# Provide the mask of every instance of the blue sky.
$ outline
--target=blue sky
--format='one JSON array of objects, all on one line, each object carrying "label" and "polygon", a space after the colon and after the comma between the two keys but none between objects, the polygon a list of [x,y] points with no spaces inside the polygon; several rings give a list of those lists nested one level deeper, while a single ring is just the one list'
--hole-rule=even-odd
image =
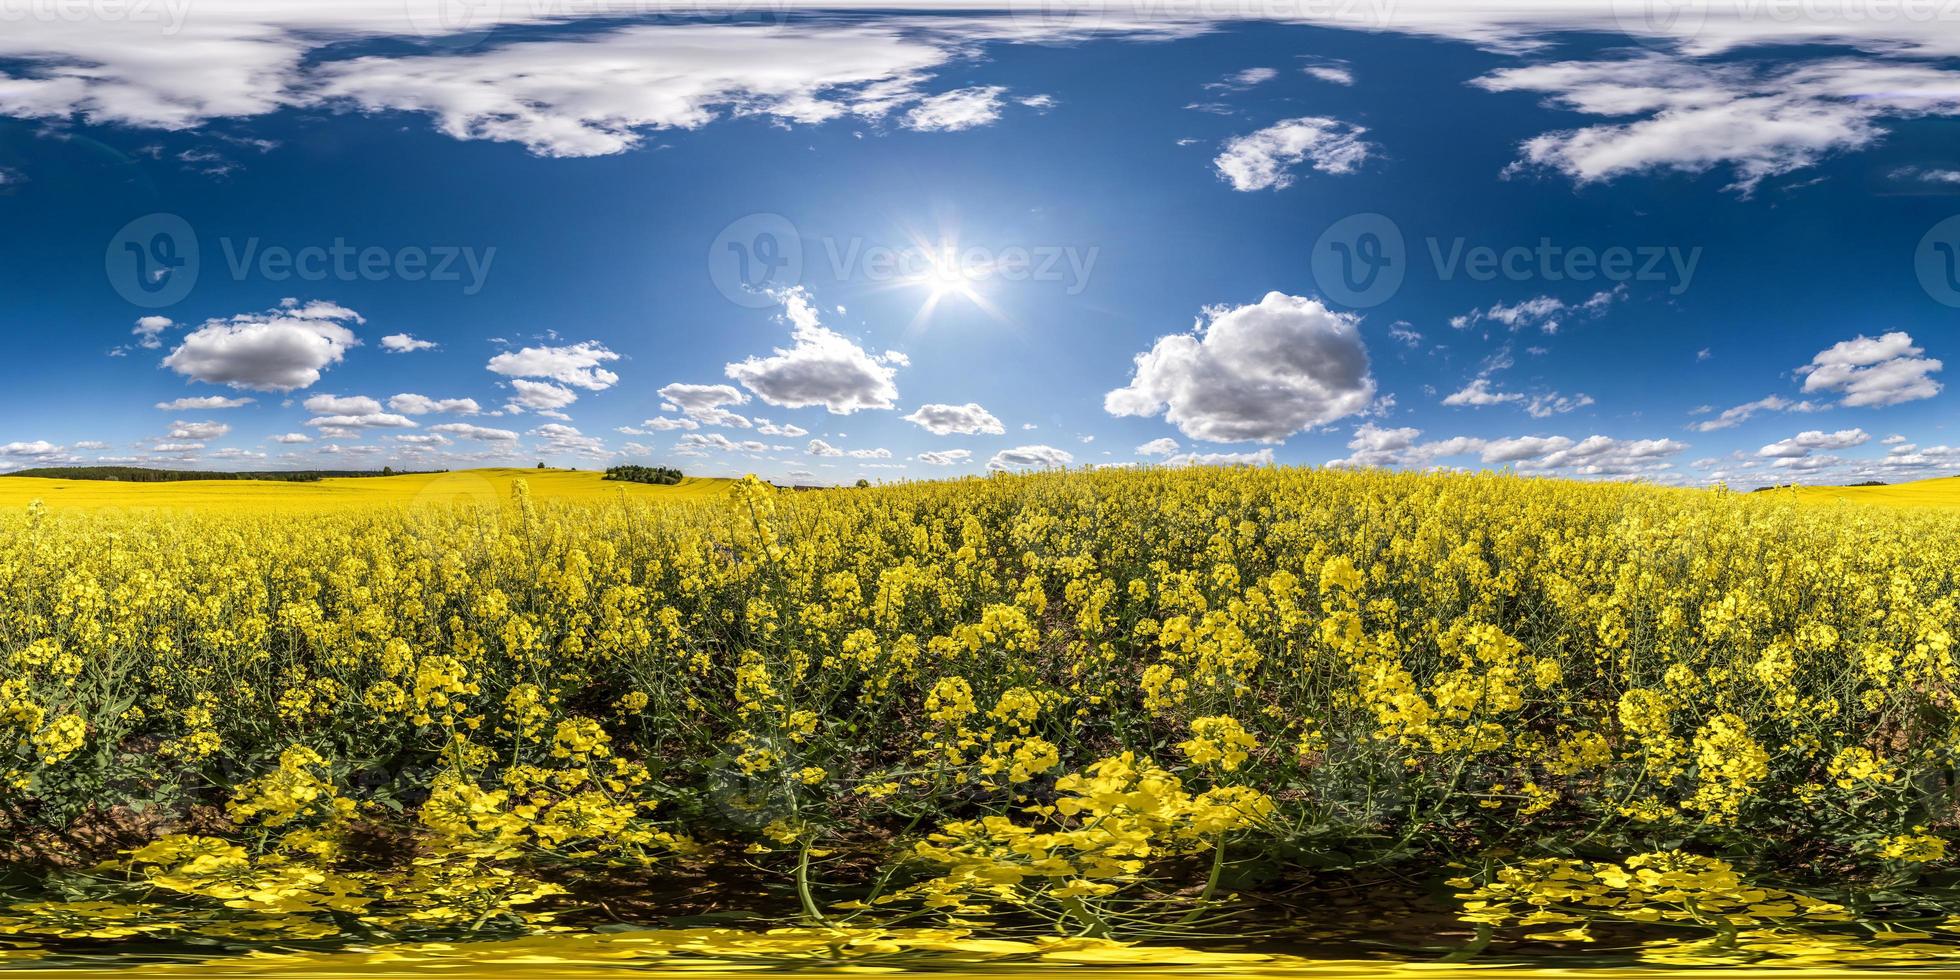
[{"label": "blue sky", "polygon": [[228,0],[63,6],[16,0],[0,49],[0,310],[13,354],[0,369],[0,466],[100,461],[240,469],[638,463],[814,483],[944,476],[1038,466],[1210,461],[1475,468],[1746,486],[1942,476],[1960,463],[1945,381],[1960,303],[1960,74],[1960,22],[1912,7],[1819,3],[1795,19],[1759,5],[1648,7],[1627,2],[1447,4],[1006,4],[946,16],[921,6],[778,3],[682,14],[654,4],[299,2],[270,11]]}]

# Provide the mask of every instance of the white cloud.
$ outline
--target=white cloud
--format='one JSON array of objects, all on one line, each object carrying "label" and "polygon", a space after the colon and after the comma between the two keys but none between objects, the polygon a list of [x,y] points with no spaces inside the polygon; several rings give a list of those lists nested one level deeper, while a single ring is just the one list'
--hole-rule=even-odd
[{"label": "white cloud", "polygon": [[270,441],[282,444],[297,444],[308,443],[312,441],[312,437],[302,433],[287,433],[270,437]]},{"label": "white cloud", "polygon": [[494,428],[459,422],[460,423],[446,423],[430,426],[427,431],[475,441],[488,442],[515,442],[518,438],[518,433],[510,430]]},{"label": "white cloud", "polygon": [[307,411],[316,415],[363,415],[376,414],[382,411],[382,404],[374,398],[363,396],[342,396],[321,394],[307,398],[302,405]]},{"label": "white cloud", "polygon": [[400,414],[375,412],[377,413],[329,415],[309,419],[303,424],[325,430],[337,430],[343,434],[349,430],[373,428],[414,428],[418,423]]},{"label": "white cloud", "polygon": [[380,341],[380,345],[385,352],[392,353],[404,353],[432,349],[437,346],[434,342],[417,339],[411,335],[404,333],[385,335]]},{"label": "white cloud", "polygon": [[790,408],[821,406],[833,414],[848,414],[867,409],[892,409],[898,394],[894,381],[896,369],[886,358],[874,357],[854,342],[822,326],[807,291],[798,286],[780,295],[785,307],[784,317],[792,324],[792,347],[776,349],[770,357],[754,357],[726,365],[725,373],[771,405]]},{"label": "white cloud", "polygon": [[106,442],[95,440],[83,440],[75,443],[73,447],[77,450],[94,451],[100,451],[109,449],[110,445]]},{"label": "white cloud", "polygon": [[903,418],[936,435],[1004,434],[1005,429],[1001,421],[978,404],[970,402],[964,405],[934,403],[921,405],[917,410]]},{"label": "white cloud", "polygon": [[1527,414],[1535,418],[1544,418],[1566,413],[1595,404],[1595,400],[1589,395],[1582,393],[1568,396],[1552,392],[1532,396],[1526,407]]},{"label": "white cloud", "polygon": [[999,118],[1005,88],[1001,86],[975,86],[947,92],[926,98],[905,114],[904,123],[907,128],[922,131],[958,131],[991,124]]},{"label": "white cloud", "polygon": [[1315,300],[1272,291],[1255,305],[1210,309],[1192,332],[1159,338],[1152,349],[1135,357],[1135,374],[1129,385],[1106,394],[1105,410],[1117,416],[1149,416],[1161,413],[1187,437],[1216,442],[1255,441],[1278,442],[1296,432],[1366,411],[1376,391],[1355,316],[1331,311]]},{"label": "white cloud", "polygon": [[844,451],[832,445],[821,439],[813,439],[808,443],[806,450],[810,455],[828,457],[838,457],[844,455]]},{"label": "white cloud", "polygon": [[1840,404],[1855,407],[1879,407],[1935,397],[1944,387],[1929,376],[1943,369],[1942,361],[1921,356],[1924,352],[1907,333],[1895,331],[1874,339],[1862,335],[1852,340],[1840,342],[1817,354],[1810,364],[1796,369],[1804,379],[1803,391],[1807,393],[1832,392],[1841,394]]},{"label": "white cloud", "polygon": [[156,403],[154,407],[160,410],[171,411],[210,410],[236,408],[253,403],[255,399],[248,397],[198,396],[180,398],[170,401]]},{"label": "white cloud", "polygon": [[548,417],[565,418],[561,410],[577,401],[578,394],[568,388],[553,383],[516,378],[508,383],[516,394],[506,402],[506,410],[520,414],[525,411],[535,411]]},{"label": "white cloud", "polygon": [[1288,188],[1295,180],[1294,168],[1303,163],[1324,174],[1349,174],[1367,159],[1372,146],[1360,138],[1367,129],[1327,117],[1309,116],[1286,120],[1251,134],[1230,139],[1213,162],[1218,176],[1240,191]]},{"label": "white cloud", "polygon": [[193,380],[259,391],[289,391],[309,387],[320,379],[323,371],[343,360],[346,351],[361,342],[345,324],[366,322],[356,313],[330,303],[301,304],[289,299],[273,311],[209,320],[186,336],[161,364]]},{"label": "white cloud", "polygon": [[1672,54],[1649,53],[1617,60],[1556,62],[1501,69],[1474,82],[1492,92],[1540,92],[1559,108],[1597,116],[1617,117],[1614,122],[1542,134],[1521,144],[1522,164],[1554,169],[1583,184],[1656,169],[1699,173],[1726,166],[1734,178],[1729,187],[1747,195],[1764,179],[1812,166],[1831,153],[1867,147],[1883,137],[1882,118],[1960,113],[1960,74],[1923,64],[1909,64],[1854,57],[1815,58],[1765,67],[1744,63],[1694,61]]},{"label": "white cloud", "polygon": [[39,459],[62,454],[65,450],[61,446],[42,440],[33,441],[13,441],[0,446],[0,457]]},{"label": "white cloud", "polygon": [[1324,82],[1345,86],[1353,86],[1355,77],[1346,63],[1329,61],[1305,65],[1301,70],[1309,76]]},{"label": "white cloud", "polygon": [[790,423],[772,423],[765,420],[756,419],[756,430],[759,434],[787,438],[797,438],[808,434],[808,430]]},{"label": "white cloud", "polygon": [[1731,428],[1747,420],[1762,411],[1807,413],[1821,410],[1824,406],[1808,401],[1794,401],[1774,394],[1755,401],[1738,405],[1723,411],[1715,418],[1692,424],[1689,428],[1699,432],[1710,432]]},{"label": "white cloud", "polygon": [[174,326],[174,321],[164,316],[153,315],[139,318],[131,333],[138,338],[138,346],[147,349],[159,349],[162,345],[160,336],[162,332]]},{"label": "white cloud", "polygon": [[481,410],[480,406],[473,398],[437,399],[414,393],[400,393],[389,398],[388,407],[394,411],[408,415],[443,414],[453,413],[464,414],[478,414]]},{"label": "white cloud", "polygon": [[999,451],[989,461],[989,469],[996,470],[1051,468],[1063,467],[1073,461],[1073,456],[1066,451],[1045,445],[1027,445]]},{"label": "white cloud", "polygon": [[486,365],[491,372],[515,378],[541,378],[593,391],[601,391],[616,385],[619,376],[599,365],[618,360],[620,356],[596,341],[586,341],[574,345],[553,347],[527,347],[515,352],[503,352],[492,357]]},{"label": "white cloud", "polygon": [[1167,456],[1178,452],[1180,445],[1175,439],[1164,437],[1137,446],[1135,451],[1140,455],[1147,456],[1163,455]]},{"label": "white cloud", "polygon": [[177,421],[166,435],[168,439],[190,441],[206,441],[221,438],[229,433],[231,427],[227,424],[213,421],[191,422]]},{"label": "white cloud", "polygon": [[681,418],[654,417],[645,420],[641,423],[647,429],[657,431],[688,430],[694,430],[699,428],[701,424],[691,419]]},{"label": "white cloud", "polygon": [[1566,319],[1575,316],[1599,317],[1614,303],[1626,297],[1628,291],[1624,283],[1611,289],[1596,292],[1582,302],[1568,303],[1556,297],[1543,295],[1508,305],[1500,303],[1491,307],[1450,318],[1451,327],[1463,329],[1485,320],[1497,322],[1514,331],[1534,325],[1546,334],[1556,334]]},{"label": "white cloud", "polygon": [[1805,431],[1793,437],[1763,446],[1758,452],[1759,457],[1788,458],[1806,457],[1818,450],[1839,450],[1861,445],[1869,441],[1870,435],[1860,428],[1851,428],[1828,433],[1818,430]]},{"label": "white cloud", "polygon": [[1524,396],[1513,392],[1499,392],[1491,389],[1489,379],[1480,377],[1475,379],[1465,387],[1444,398],[1442,404],[1449,406],[1464,406],[1481,407],[1523,400]]},{"label": "white cloud", "polygon": [[672,383],[658,390],[660,397],[679,409],[687,419],[703,424],[750,429],[753,424],[750,419],[721,407],[725,405],[746,403],[748,399],[740,390],[730,385],[721,384],[711,385]]},{"label": "white cloud", "polygon": [[1473,457],[1487,466],[1510,466],[1522,472],[1602,477],[1650,476],[1662,474],[1673,466],[1667,460],[1688,448],[1687,444],[1668,439],[1623,440],[1597,434],[1578,441],[1565,436],[1518,436],[1489,440],[1465,436],[1426,442],[1420,441],[1421,430],[1412,427],[1386,428],[1368,422],[1357,428],[1348,445],[1350,457],[1328,461],[1330,466],[1357,467],[1429,468],[1449,458]]},{"label": "white cloud", "polygon": [[1186,453],[1170,456],[1163,461],[1165,466],[1232,466],[1236,465],[1255,466],[1273,465],[1275,461],[1274,452],[1270,447],[1250,452],[1236,452]]},{"label": "white cloud", "polygon": [[963,464],[969,462],[972,457],[972,451],[964,449],[954,449],[950,450],[922,452],[916,457],[919,461],[936,466],[950,466]]},{"label": "white cloud", "polygon": [[680,455],[702,455],[709,451],[759,453],[768,451],[771,447],[765,443],[754,440],[734,441],[720,433],[689,433],[681,437],[677,443],[677,450]]},{"label": "white cloud", "polygon": [[612,455],[605,447],[601,439],[584,435],[574,427],[559,423],[547,423],[531,430],[529,434],[537,440],[538,447],[548,453],[575,455],[598,458]]}]

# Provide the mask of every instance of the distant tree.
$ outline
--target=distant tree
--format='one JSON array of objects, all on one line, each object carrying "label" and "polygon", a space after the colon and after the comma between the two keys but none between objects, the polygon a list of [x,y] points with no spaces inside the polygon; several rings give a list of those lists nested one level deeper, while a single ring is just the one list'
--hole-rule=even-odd
[{"label": "distant tree", "polygon": [[384,466],[382,470],[382,476],[393,476],[395,474],[391,466]]},{"label": "distant tree", "polygon": [[543,461],[539,461],[536,466],[537,469],[542,470],[547,467]]},{"label": "distant tree", "polygon": [[673,485],[679,483],[684,476],[680,470],[668,467],[656,467],[633,465],[621,465],[608,468],[603,479],[613,481],[632,482],[655,485]]},{"label": "distant tree", "polygon": [[855,488],[869,488],[871,485],[869,481],[864,478],[859,478],[855,484]]}]

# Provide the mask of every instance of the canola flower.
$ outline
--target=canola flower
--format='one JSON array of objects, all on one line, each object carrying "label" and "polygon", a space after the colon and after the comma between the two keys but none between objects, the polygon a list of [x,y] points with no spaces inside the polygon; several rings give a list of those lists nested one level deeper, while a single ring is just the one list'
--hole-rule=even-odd
[{"label": "canola flower", "polygon": [[1323,876],[1465,864],[1462,920],[1503,941],[1582,943],[1612,929],[1668,961],[1858,961],[1881,931],[1890,962],[1948,941],[1960,904],[1941,889],[1955,830],[1960,518],[1936,512],[1806,508],[1781,497],[1468,475],[1193,469],[1035,475],[804,494],[748,480],[698,502],[550,499],[519,483],[500,501],[308,514],[12,511],[0,523],[0,798],[11,862],[46,885],[0,899],[0,936],[22,948],[131,939],[391,944],[558,933],[591,924],[604,901],[742,870],[791,883],[797,907],[774,914],[816,924],[1132,939],[1236,934],[1257,899]]}]

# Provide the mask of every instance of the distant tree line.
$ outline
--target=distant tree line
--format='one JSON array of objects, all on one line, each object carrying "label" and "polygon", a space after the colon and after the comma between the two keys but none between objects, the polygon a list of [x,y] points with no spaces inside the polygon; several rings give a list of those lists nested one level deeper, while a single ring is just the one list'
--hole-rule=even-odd
[{"label": "distant tree line", "polygon": [[619,465],[606,468],[604,480],[631,482],[656,485],[674,485],[679,483],[684,476],[679,469],[667,467],[632,465]]},{"label": "distant tree line", "polygon": [[313,482],[328,478],[352,478],[406,475],[388,468],[378,471],[336,470],[244,471],[181,471],[122,466],[74,466],[23,469],[0,475],[23,477],[150,483],[165,482],[221,480],[247,480],[297,482]]}]

